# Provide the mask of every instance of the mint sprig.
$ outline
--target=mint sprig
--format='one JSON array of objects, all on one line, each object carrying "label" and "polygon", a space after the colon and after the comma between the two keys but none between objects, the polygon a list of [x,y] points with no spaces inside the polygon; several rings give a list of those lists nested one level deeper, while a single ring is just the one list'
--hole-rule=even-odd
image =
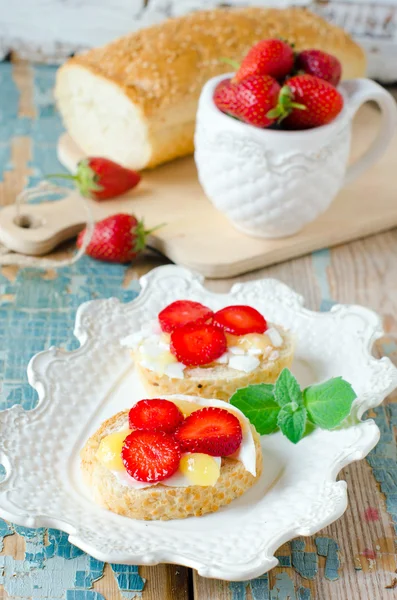
[{"label": "mint sprig", "polygon": [[279,411],[277,423],[282,432],[289,440],[295,444],[301,440],[305,432],[307,417],[307,411],[305,407],[301,406],[294,402],[286,404]]},{"label": "mint sprig", "polygon": [[288,369],[284,369],[279,376],[275,384],[263,384],[251,385],[237,391],[230,399],[230,403],[240,409],[255,427],[260,435],[271,434],[279,429],[294,444],[298,443],[307,432],[311,430],[313,425],[328,430],[334,429],[347,418],[350,413],[353,402],[356,396],[351,384],[339,377],[308,387],[302,391],[296,379]]},{"label": "mint sprig", "polygon": [[303,406],[303,396],[298,382],[289,369],[285,368],[280,374],[276,383],[274,390],[274,396],[277,403],[280,407],[282,407],[294,401],[299,406]]},{"label": "mint sprig", "polygon": [[274,386],[271,384],[255,384],[239,390],[232,396],[238,400],[234,405],[241,410],[255,427],[260,435],[270,434],[278,429],[278,417],[280,408],[274,399]]},{"label": "mint sprig", "polygon": [[351,385],[340,377],[337,377],[320,384],[314,385],[309,387],[304,390],[304,402],[308,412],[309,419],[321,428],[329,430],[338,426],[350,414],[352,403],[356,397],[356,395]]}]

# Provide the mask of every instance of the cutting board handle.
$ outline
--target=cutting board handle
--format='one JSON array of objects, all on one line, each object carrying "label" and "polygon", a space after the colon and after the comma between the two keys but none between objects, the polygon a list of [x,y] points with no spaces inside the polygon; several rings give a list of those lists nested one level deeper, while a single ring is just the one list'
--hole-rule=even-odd
[{"label": "cutting board handle", "polygon": [[75,236],[85,227],[87,220],[82,198],[76,192],[72,192],[58,201],[48,202],[42,202],[38,204],[22,204],[19,214],[16,205],[10,205],[0,211],[0,242],[5,245],[8,249],[21,254],[36,256],[41,256],[47,254],[63,241]]},{"label": "cutting board handle", "polygon": [[342,82],[341,87],[348,99],[352,119],[361,105],[369,101],[373,101],[379,106],[381,113],[381,121],[377,136],[364,154],[348,167],[345,177],[344,184],[350,183],[370,167],[374,163],[378,161],[385,152],[396,131],[397,121],[397,106],[393,96],[377,83],[368,79],[355,79]]}]

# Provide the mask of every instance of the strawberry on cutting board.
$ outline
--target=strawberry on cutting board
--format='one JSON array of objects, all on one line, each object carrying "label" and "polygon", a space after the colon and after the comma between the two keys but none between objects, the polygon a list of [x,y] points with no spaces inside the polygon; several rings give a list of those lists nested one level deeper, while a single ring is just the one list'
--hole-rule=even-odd
[{"label": "strawberry on cutting board", "polygon": [[267,75],[250,75],[238,83],[228,82],[224,80],[219,83],[214,92],[214,102],[219,110],[251,125],[259,127],[268,127],[277,119],[268,117],[268,113],[277,106],[278,99],[280,91],[280,86],[275,79]]},{"label": "strawberry on cutting board", "polygon": [[100,201],[107,200],[119,196],[136,187],[141,179],[140,174],[133,170],[124,167],[106,158],[100,157],[89,157],[78,162],[77,171],[75,175],[56,174],[52,175],[47,175],[47,178],[55,178],[70,179],[74,181],[82,195]]},{"label": "strawberry on cutting board", "polygon": [[[93,258],[104,261],[118,263],[126,263],[130,262],[145,248],[147,236],[154,231],[157,227],[150,230],[145,230],[143,221],[139,221],[134,215],[120,213],[106,218],[96,223],[92,237],[85,251],[85,253]],[[80,248],[83,244],[87,232],[84,230],[79,234],[76,245]]]},{"label": "strawberry on cutting board", "polygon": [[179,443],[182,452],[192,452],[208,454],[212,456],[227,456],[232,454],[238,450],[242,440],[242,431],[240,423],[236,416],[229,411],[216,407],[206,407],[192,413],[185,420],[175,433],[175,438]]},{"label": "strawberry on cutting board", "polygon": [[234,78],[234,82],[240,82],[247,77],[251,75],[268,75],[276,79],[282,79],[288,75],[292,70],[294,63],[294,53],[292,47],[284,41],[279,39],[267,39],[259,42],[251,48],[243,60]]},{"label": "strawberry on cutting board", "polygon": [[335,86],[339,85],[342,73],[342,67],[340,62],[336,57],[318,49],[308,49],[299,53],[296,60],[296,69],[303,72],[320,78],[330,83]]},{"label": "strawberry on cutting board", "polygon": [[317,127],[327,124],[334,120],[343,108],[343,97],[337,89],[331,84],[315,76],[305,74],[295,76],[287,80],[286,84],[282,89],[278,108],[280,111],[280,118],[284,129],[295,129],[299,130]]}]

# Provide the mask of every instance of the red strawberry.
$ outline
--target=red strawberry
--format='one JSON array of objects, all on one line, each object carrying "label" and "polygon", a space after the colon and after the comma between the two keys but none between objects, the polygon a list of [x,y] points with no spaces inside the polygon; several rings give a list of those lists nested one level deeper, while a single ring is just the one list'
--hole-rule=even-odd
[{"label": "red strawberry", "polygon": [[179,444],[172,436],[163,432],[141,431],[135,430],[125,438],[121,454],[123,463],[129,475],[138,481],[150,483],[161,481],[173,475],[178,470],[181,454]]},{"label": "red strawberry", "polygon": [[197,366],[209,364],[224,354],[227,348],[227,343],[225,333],[217,327],[208,324],[192,323],[176,329],[171,333],[170,349],[172,354],[182,363],[187,366]]},{"label": "red strawberry", "polygon": [[133,170],[124,167],[106,158],[98,157],[89,157],[82,160],[78,163],[77,171],[75,175],[56,174],[46,176],[49,178],[53,177],[74,180],[81,194],[99,201],[106,200],[123,194],[137,186],[141,179],[140,174]]},{"label": "red strawberry", "polygon": [[263,316],[255,309],[249,306],[243,305],[238,305],[234,306],[229,306],[222,309],[215,313],[213,319],[214,325],[217,325],[229,333],[236,335],[245,335],[251,333],[263,333],[267,328],[267,323]]},{"label": "red strawberry", "polygon": [[296,67],[298,71],[302,71],[308,74],[319,77],[335,86],[337,86],[340,81],[342,72],[342,67],[340,61],[334,56],[317,49],[311,49],[302,51],[298,54],[296,62]]},{"label": "red strawberry", "polygon": [[239,83],[221,81],[216,88],[214,94],[214,103],[220,110],[249,124],[259,127],[267,127],[273,123],[277,117],[269,118],[268,113],[277,106],[280,87],[276,80],[269,76],[250,75]]},{"label": "red strawberry", "polygon": [[130,429],[135,429],[153,431],[162,431],[166,433],[173,433],[182,422],[184,418],[183,414],[174,403],[164,399],[152,399],[148,400],[142,400],[133,406],[129,412],[129,423]]},{"label": "red strawberry", "polygon": [[179,300],[170,304],[159,313],[158,317],[162,331],[169,333],[175,329],[190,323],[204,323],[212,316],[213,311],[200,303],[187,300]]},{"label": "red strawberry", "polygon": [[295,76],[288,80],[286,85],[281,89],[278,107],[271,112],[271,116],[279,115],[278,122],[283,122],[284,129],[305,129],[322,126],[331,122],[339,114],[343,107],[343,97],[333,85],[315,76],[305,74]]},{"label": "red strawberry", "polygon": [[[143,221],[138,221],[135,216],[127,214],[120,213],[106,218],[96,223],[92,237],[85,252],[93,258],[109,262],[124,263],[130,262],[145,248],[147,236],[157,228],[150,230],[145,230]],[[77,241],[77,246],[81,248],[87,230],[83,230],[79,235]]]},{"label": "red strawberry", "polygon": [[288,75],[292,70],[294,63],[294,53],[292,47],[287,43],[279,39],[267,39],[259,42],[251,48],[243,60],[240,67],[235,75],[234,80],[238,82],[251,75],[268,75],[276,79],[282,79]]},{"label": "red strawberry", "polygon": [[224,409],[215,407],[206,407],[191,414],[185,420],[175,433],[175,437],[180,444],[182,452],[204,453],[213,456],[227,456],[232,454],[238,450],[242,440],[242,431],[240,423],[236,416]]}]

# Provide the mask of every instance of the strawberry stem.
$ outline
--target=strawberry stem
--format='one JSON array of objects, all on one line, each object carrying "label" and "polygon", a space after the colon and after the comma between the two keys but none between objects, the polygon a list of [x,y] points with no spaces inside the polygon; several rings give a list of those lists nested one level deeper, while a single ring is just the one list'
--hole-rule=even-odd
[{"label": "strawberry stem", "polygon": [[288,85],[284,85],[281,89],[279,95],[278,102],[277,106],[269,111],[266,116],[270,119],[276,119],[279,125],[294,109],[301,110],[305,110],[308,108],[304,105],[299,103],[293,102],[293,93],[291,89]]},{"label": "strawberry stem", "polygon": [[55,178],[72,180],[76,180],[78,179],[77,175],[63,174],[48,174],[44,176],[46,179]]},{"label": "strawberry stem", "polygon": [[167,225],[165,224],[167,223],[162,223],[158,225],[149,230],[145,230],[145,232],[146,236],[151,234],[161,228]]},{"label": "strawberry stem", "polygon": [[164,226],[165,226],[165,223],[156,226],[149,230],[145,230],[144,222],[141,219],[137,224],[132,233],[136,235],[136,241],[134,251],[138,253],[144,250],[146,246],[146,240],[147,236],[151,234],[155,231]]},{"label": "strawberry stem", "polygon": [[240,64],[236,61],[227,57],[222,57],[221,56],[220,61],[231,66],[236,70],[237,70],[240,68]]},{"label": "strawberry stem", "polygon": [[86,197],[93,197],[95,192],[103,190],[103,186],[98,184],[98,176],[95,172],[89,165],[89,159],[84,159],[79,162],[77,166],[77,171],[75,175],[65,174],[52,174],[46,175],[46,178],[55,178],[66,179],[75,181],[80,194]]}]

